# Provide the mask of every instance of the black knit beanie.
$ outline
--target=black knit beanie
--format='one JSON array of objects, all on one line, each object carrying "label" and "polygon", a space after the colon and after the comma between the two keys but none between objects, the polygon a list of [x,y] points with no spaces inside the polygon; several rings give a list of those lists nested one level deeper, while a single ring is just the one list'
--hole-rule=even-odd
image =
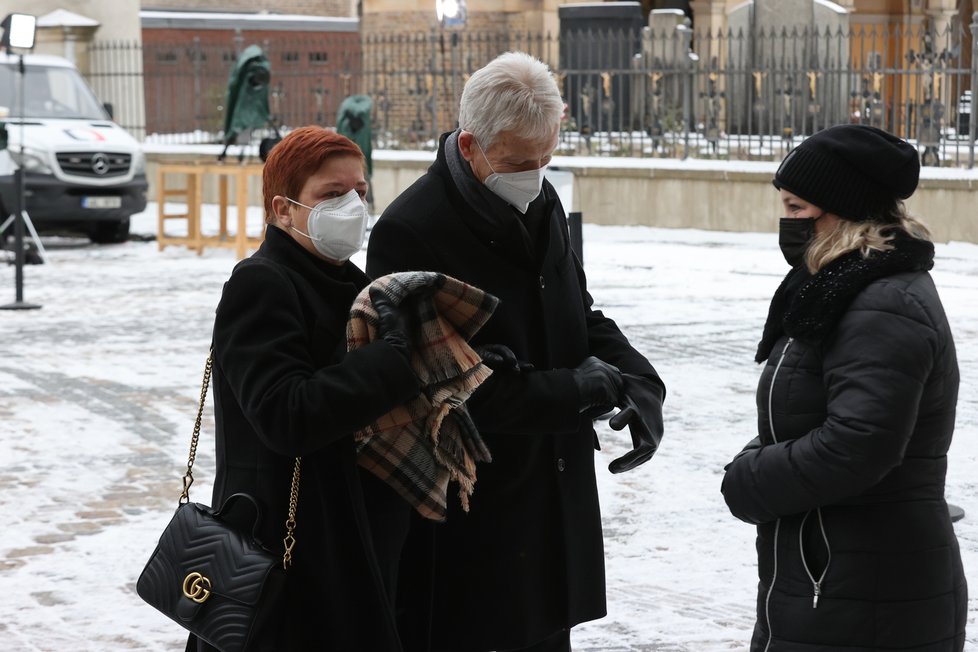
[{"label": "black knit beanie", "polygon": [[791,151],[782,162],[773,181],[776,188],[786,190],[828,212],[853,221],[862,221],[875,217],[881,217],[883,212],[898,199],[905,199],[912,195],[918,184],[920,165],[917,148],[890,134],[872,126],[847,124],[827,128],[809,137]]}]

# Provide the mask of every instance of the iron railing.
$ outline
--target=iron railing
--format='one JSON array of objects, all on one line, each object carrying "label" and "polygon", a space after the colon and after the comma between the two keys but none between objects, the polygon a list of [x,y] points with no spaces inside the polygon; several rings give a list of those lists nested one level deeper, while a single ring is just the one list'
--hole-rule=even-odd
[{"label": "iron railing", "polygon": [[[807,135],[832,124],[858,122],[882,127],[917,144],[926,165],[975,166],[976,126],[968,96],[978,85],[978,13],[970,26],[952,25],[942,34],[922,26],[858,26],[848,29],[708,33],[689,29],[620,31],[565,31],[559,36],[530,33],[492,34],[444,30],[410,34],[356,36],[337,34],[306,42],[283,38],[260,42],[271,62],[270,107],[278,123],[286,128],[309,124],[334,125],[338,105],[348,94],[365,93],[374,98],[373,133],[376,148],[433,148],[440,133],[455,128],[460,93],[469,75],[505,50],[526,51],[551,64],[568,107],[561,131],[559,153],[622,156],[777,160]],[[230,68],[243,45],[240,38],[225,44],[154,44],[94,43],[91,80],[101,96],[115,102],[117,119],[123,126],[156,142],[221,142],[224,99]],[[144,101],[144,122],[133,108]]]}]

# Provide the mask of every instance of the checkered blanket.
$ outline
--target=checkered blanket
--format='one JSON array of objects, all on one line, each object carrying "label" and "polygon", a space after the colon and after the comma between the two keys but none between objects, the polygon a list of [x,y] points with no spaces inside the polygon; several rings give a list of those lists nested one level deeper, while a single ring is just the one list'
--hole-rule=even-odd
[{"label": "checkered blanket", "polygon": [[355,435],[359,464],[386,482],[426,518],[440,521],[446,518],[448,481],[458,482],[461,505],[466,512],[476,479],[476,464],[492,460],[464,405],[474,390],[492,373],[467,342],[487,321],[499,303],[495,297],[453,278],[433,272],[403,272],[380,277],[361,292],[354,302],[347,326],[347,349],[353,350],[376,339],[377,316],[369,297],[370,287],[380,288],[413,321],[414,333],[419,341],[411,342],[412,356],[411,364],[422,386],[422,391],[414,400],[387,413]]}]

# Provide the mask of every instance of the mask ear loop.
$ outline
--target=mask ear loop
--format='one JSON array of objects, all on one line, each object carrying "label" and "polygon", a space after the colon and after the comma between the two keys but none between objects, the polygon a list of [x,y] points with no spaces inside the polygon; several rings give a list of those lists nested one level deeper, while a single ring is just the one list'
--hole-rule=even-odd
[{"label": "mask ear loop", "polygon": [[485,151],[482,147],[478,140],[473,137],[474,142],[479,149],[485,161],[493,174],[497,174],[492,166],[490,161],[489,161]]},{"label": "mask ear loop", "polygon": [[[294,225],[290,224],[289,228],[312,241],[317,240],[314,238],[309,234],[297,229]],[[285,198],[289,201],[294,204],[310,210],[310,214],[315,209],[288,197]]]},{"label": "mask ear loop", "polygon": [[288,201],[292,203],[307,209],[311,211],[312,210],[314,210],[314,208],[301,203],[288,197],[285,197]]},{"label": "mask ear loop", "polygon": [[803,259],[803,263],[807,266],[808,252],[814,243],[820,242],[820,235],[816,229],[817,221],[827,214],[824,210],[818,217],[809,218],[812,219],[810,236]]},{"label": "mask ear loop", "polygon": [[311,235],[304,232],[300,230],[295,227],[290,225],[290,229],[311,240],[315,241],[316,239],[311,236]]}]

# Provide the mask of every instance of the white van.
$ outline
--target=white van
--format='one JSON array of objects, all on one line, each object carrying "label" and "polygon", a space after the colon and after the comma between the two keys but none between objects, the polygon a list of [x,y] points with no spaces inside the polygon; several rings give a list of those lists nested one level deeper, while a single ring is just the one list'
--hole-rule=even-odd
[{"label": "white van", "polygon": [[[86,233],[94,242],[105,243],[122,242],[128,238],[130,215],[145,210],[147,185],[144,156],[138,142],[111,120],[110,108],[101,104],[73,64],[64,58],[42,55],[25,55],[24,118],[20,114],[18,57],[0,53],[0,120],[6,124],[8,148],[0,153],[0,225],[13,212],[16,198],[13,173],[19,163],[24,169],[27,214],[38,231],[72,230]],[[25,150],[21,161],[21,138],[22,128]]]}]

